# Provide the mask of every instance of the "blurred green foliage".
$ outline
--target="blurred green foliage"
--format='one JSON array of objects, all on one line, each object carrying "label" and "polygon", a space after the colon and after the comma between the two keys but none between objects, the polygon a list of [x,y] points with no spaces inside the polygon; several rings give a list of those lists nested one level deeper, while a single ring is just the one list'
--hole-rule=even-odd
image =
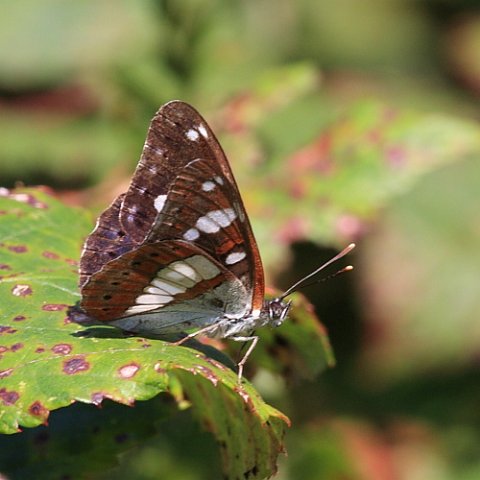
[{"label": "blurred green foliage", "polygon": [[[337,2],[302,0],[223,1],[219,0],[160,0],[63,2],[56,0],[20,0],[0,4],[0,185],[10,187],[19,182],[50,185],[68,200],[101,209],[124,189],[140,153],[149,119],[161,104],[176,97],[193,103],[212,124],[227,152],[241,188],[268,271],[284,288],[331,253],[326,248],[353,240],[360,243],[353,273],[308,290],[322,320],[327,324],[339,364],[314,382],[297,382],[286,387],[278,376],[259,370],[256,385],[268,401],[288,414],[294,423],[286,439],[289,456],[281,462],[278,479],[477,479],[480,475],[480,431],[478,369],[480,345],[477,247],[480,235],[478,211],[480,132],[478,123],[480,11],[475,1],[342,0]],[[151,439],[140,442],[119,462],[131,478],[153,479],[163,475],[178,478],[212,478],[219,469],[203,469],[215,456],[213,443],[209,455],[188,447],[205,439],[185,413],[178,424],[189,443],[182,449],[177,432],[161,436],[161,424]],[[31,430],[40,456],[49,429]],[[20,435],[6,439],[13,452],[23,448]],[[112,478],[117,472],[102,473],[91,461],[95,478]],[[112,413],[99,422],[106,425],[117,413]]]}]

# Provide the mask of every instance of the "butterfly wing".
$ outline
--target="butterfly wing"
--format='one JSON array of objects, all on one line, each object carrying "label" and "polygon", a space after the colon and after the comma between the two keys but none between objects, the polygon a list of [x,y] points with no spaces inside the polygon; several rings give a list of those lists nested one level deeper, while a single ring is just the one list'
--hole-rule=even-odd
[{"label": "butterfly wing", "polygon": [[[243,286],[242,301],[244,296],[251,310],[261,310],[263,303],[264,285],[263,270],[257,246],[236,184],[228,162],[218,142],[205,121],[193,108],[183,102],[175,101],[167,104],[158,111],[151,123],[141,158],[128,191],[117,199],[100,217],[96,228],[86,242],[81,261],[82,306],[91,316],[108,321],[123,314],[119,311],[134,297],[122,295],[122,288],[127,284],[110,285],[110,293],[103,293],[122,303],[102,315],[100,305],[100,295],[110,275],[125,269],[135,252],[143,253],[143,244],[158,244],[166,240],[180,240],[200,249],[200,254],[221,266],[222,279],[234,279]],[[193,291],[198,296],[206,294],[211,285],[203,283]],[[178,299],[189,303],[193,308],[193,300],[180,295]],[[175,244],[162,243],[162,251]],[[143,276],[136,286],[148,280]],[[159,308],[167,311],[167,305]]]},{"label": "butterfly wing", "polygon": [[[247,217],[239,200],[237,190],[222,177],[216,164],[205,159],[196,159],[187,164],[178,174],[172,183],[164,204],[158,213],[154,227],[147,238],[147,242],[170,238],[179,238],[197,245],[223,265],[228,270],[241,280],[251,295],[252,304],[256,306],[256,300],[253,296],[255,283],[262,285],[263,275],[260,281],[255,276],[256,272],[264,273],[259,258],[254,254],[250,237],[251,232]],[[263,302],[263,289],[260,296],[257,301]],[[258,259],[259,264],[251,266]]]},{"label": "butterfly wing", "polygon": [[85,241],[80,261],[80,279],[79,284],[81,288],[92,275],[101,269],[106,263],[119,256],[133,249],[137,244],[130,236],[126,234],[119,222],[119,215],[121,204],[125,195],[122,194],[102,213],[98,219],[94,230]]},{"label": "butterfly wing", "polygon": [[241,281],[201,249],[190,243],[179,240],[167,240],[151,243],[147,243],[107,263],[84,287],[84,294],[80,306],[97,319],[108,322],[130,331],[156,333],[169,333],[195,327],[207,326],[226,316],[242,317],[247,312],[250,306],[248,293]]}]

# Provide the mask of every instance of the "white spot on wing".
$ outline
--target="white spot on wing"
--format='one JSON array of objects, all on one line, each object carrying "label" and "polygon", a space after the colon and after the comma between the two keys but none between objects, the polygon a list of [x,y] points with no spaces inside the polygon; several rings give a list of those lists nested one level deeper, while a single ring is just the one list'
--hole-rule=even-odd
[{"label": "white spot on wing", "polygon": [[227,265],[231,265],[239,262],[245,258],[247,253],[243,252],[233,252],[227,256],[225,262]]},{"label": "white spot on wing", "polygon": [[207,280],[216,277],[220,272],[217,266],[208,259],[200,255],[195,255],[184,260],[196,271],[203,279]]},{"label": "white spot on wing", "polygon": [[173,300],[173,298],[171,295],[167,295],[162,293],[163,294],[143,294],[138,296],[135,300],[136,304],[143,305],[147,304],[152,305],[152,304],[160,306],[167,304]]},{"label": "white spot on wing", "polygon": [[158,307],[154,305],[135,305],[133,306],[128,308],[125,312],[125,314],[129,315],[130,314],[135,314],[142,313],[148,311],[153,310]]},{"label": "white spot on wing", "polygon": [[183,239],[187,241],[192,241],[196,240],[199,236],[200,235],[199,231],[195,228],[192,228],[188,230],[183,234]]},{"label": "white spot on wing", "polygon": [[198,283],[202,279],[200,275],[188,264],[182,261],[178,261],[173,263],[169,265],[169,269],[173,270],[184,277],[191,279],[194,283]]},{"label": "white spot on wing", "polygon": [[196,225],[197,229],[206,233],[214,233],[219,232],[220,228],[224,228],[228,226],[235,220],[237,216],[235,212],[231,207],[226,209],[212,211],[201,217],[197,220]]},{"label": "white spot on wing", "polygon": [[202,136],[206,139],[208,138],[208,133],[203,124],[199,125],[198,130]]},{"label": "white spot on wing", "polygon": [[[171,269],[171,265],[169,267],[161,271],[157,275],[157,279],[163,279],[177,283],[183,285],[188,288],[194,286],[199,281],[195,279],[195,281],[179,272]],[[152,284],[155,284],[156,280],[152,280]]]},{"label": "white spot on wing", "polygon": [[195,130],[193,129],[189,129],[186,133],[187,138],[192,141],[197,141],[199,137],[199,133]]},{"label": "white spot on wing", "polygon": [[216,187],[215,183],[211,181],[204,181],[202,185],[202,190],[206,192],[208,192],[214,190]]},{"label": "white spot on wing", "polygon": [[157,196],[154,202],[154,206],[158,213],[159,212],[160,213],[164,207],[167,196],[168,195],[161,195]]},{"label": "white spot on wing", "polygon": [[214,179],[219,185],[223,185],[224,183],[224,181],[222,177],[218,176],[217,175]]},{"label": "white spot on wing", "polygon": [[151,286],[147,287],[148,291],[154,293],[168,294],[175,295],[179,293],[183,293],[187,290],[187,286],[181,285],[173,284],[165,280],[158,278],[154,278],[151,283],[151,284],[155,286]]}]

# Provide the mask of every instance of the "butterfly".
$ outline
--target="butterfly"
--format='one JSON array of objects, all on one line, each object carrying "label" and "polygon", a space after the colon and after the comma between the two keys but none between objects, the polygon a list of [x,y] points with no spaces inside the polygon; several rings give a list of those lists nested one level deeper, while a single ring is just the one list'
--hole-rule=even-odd
[{"label": "butterfly", "polygon": [[[227,158],[209,126],[193,107],[181,101],[171,101],[160,108],[151,122],[140,159],[127,192],[119,196],[100,216],[94,229],[85,242],[80,262],[81,307],[88,316],[129,332],[159,335],[194,330],[177,344],[199,334],[217,338],[226,338],[251,343],[238,365],[238,378],[241,382],[244,364],[258,342],[255,330],[266,325],[279,327],[287,317],[292,303],[285,300],[298,286],[317,272],[320,268],[294,285],[278,298],[268,300],[264,298],[265,282],[261,258],[241,196]],[[350,246],[326,264],[352,250]]]}]

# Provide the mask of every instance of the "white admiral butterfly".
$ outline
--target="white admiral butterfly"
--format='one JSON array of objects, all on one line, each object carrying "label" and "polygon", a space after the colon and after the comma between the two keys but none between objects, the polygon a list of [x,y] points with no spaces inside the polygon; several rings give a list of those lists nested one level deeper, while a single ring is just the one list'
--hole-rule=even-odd
[{"label": "white admiral butterfly", "polygon": [[[285,298],[320,269],[298,282],[277,299],[264,300],[264,274],[258,248],[237,186],[225,154],[208,125],[196,110],[182,101],[173,101],[160,108],[151,123],[141,157],[128,191],[117,198],[109,208],[100,215],[94,230],[86,240],[80,262],[81,307],[91,317],[130,332],[158,335],[197,329],[178,343],[201,333],[207,336],[252,342],[238,366],[238,376],[240,381],[245,362],[259,339],[253,333],[256,328],[266,325],[277,327],[286,319],[291,302],[284,302]],[[352,244],[321,268],[353,249]]]}]

